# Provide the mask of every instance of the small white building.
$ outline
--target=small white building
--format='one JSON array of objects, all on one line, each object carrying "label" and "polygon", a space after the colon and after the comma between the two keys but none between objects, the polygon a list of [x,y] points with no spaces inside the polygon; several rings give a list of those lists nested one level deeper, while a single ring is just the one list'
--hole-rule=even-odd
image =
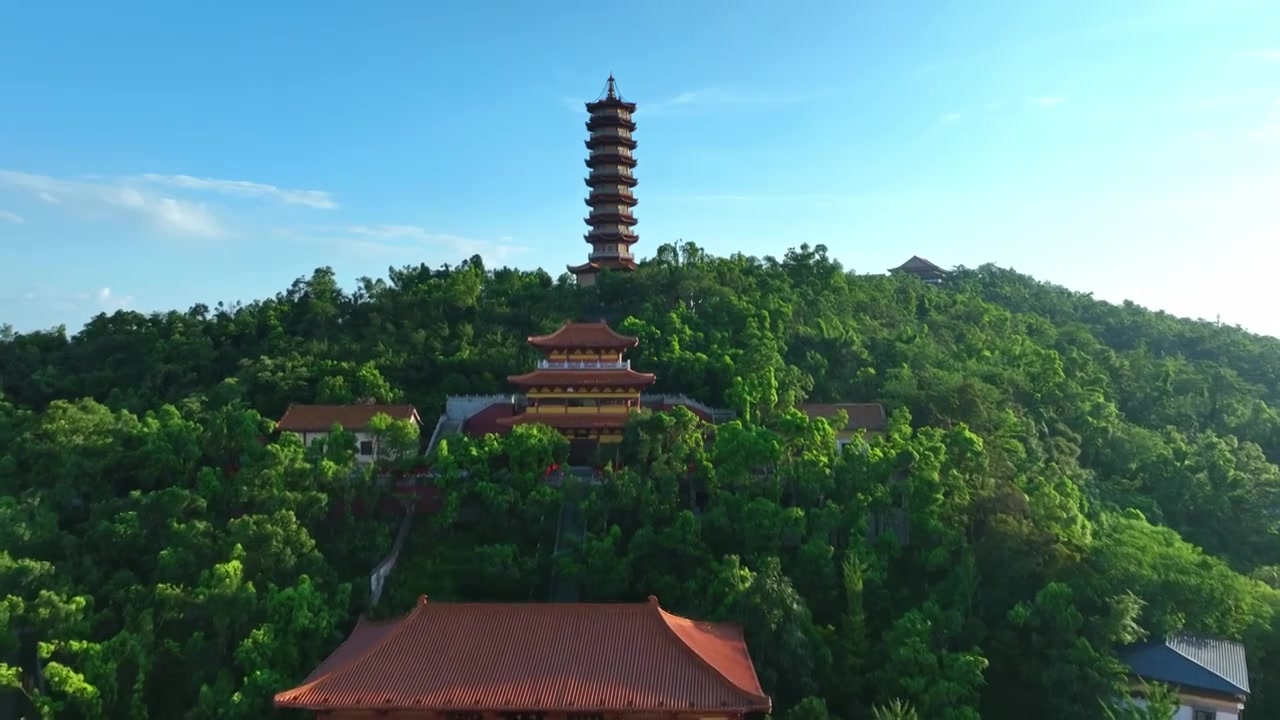
[{"label": "small white building", "polygon": [[356,436],[356,460],[365,463],[371,462],[379,456],[378,438],[367,430],[369,423],[376,415],[385,414],[393,420],[409,420],[421,427],[421,420],[414,405],[383,405],[367,403],[347,405],[313,405],[291,404],[277,423],[277,429],[282,432],[290,432],[300,435],[305,446],[309,446],[318,438],[327,436],[335,423]]},{"label": "small white building", "polygon": [[1123,648],[1119,657],[1129,668],[1132,676],[1141,683],[1161,683],[1170,687],[1176,694],[1180,706],[1172,720],[1238,720],[1250,694],[1245,649],[1238,642],[1180,634],[1165,639],[1140,643]]}]

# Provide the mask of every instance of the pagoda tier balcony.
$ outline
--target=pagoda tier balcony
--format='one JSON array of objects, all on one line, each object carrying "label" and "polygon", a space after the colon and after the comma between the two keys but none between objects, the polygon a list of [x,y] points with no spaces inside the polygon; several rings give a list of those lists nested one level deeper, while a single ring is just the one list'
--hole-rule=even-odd
[{"label": "pagoda tier balcony", "polygon": [[564,360],[545,360],[538,360],[537,369],[558,370],[631,370],[631,360],[613,361],[586,361]]},{"label": "pagoda tier balcony", "polygon": [[583,142],[587,148],[592,150],[602,148],[619,147],[634,150],[638,147],[638,143],[633,139],[619,136],[597,135],[590,138]]},{"label": "pagoda tier balcony", "polygon": [[621,205],[632,207],[637,205],[638,201],[634,196],[629,193],[623,194],[623,193],[604,191],[592,192],[583,202],[589,206],[594,208],[598,206],[613,205]]},{"label": "pagoda tier balcony", "polygon": [[600,169],[590,174],[584,181],[587,186],[593,188],[599,186],[619,186],[634,187],[639,183],[634,175],[628,172],[619,173],[604,169]]},{"label": "pagoda tier balcony", "polygon": [[635,168],[637,164],[635,158],[628,154],[623,154],[619,152],[607,151],[595,152],[584,161],[587,167],[594,169],[598,167],[613,169],[618,167]]},{"label": "pagoda tier balcony", "polygon": [[633,226],[639,222],[634,216],[628,213],[620,213],[613,211],[593,213],[583,219],[586,224],[594,227],[600,225],[624,225],[628,227]]},{"label": "pagoda tier balcony", "polygon": [[586,123],[586,128],[590,132],[605,128],[620,128],[632,132],[636,130],[636,123],[630,119],[630,115],[624,116],[613,114],[597,114],[590,117]]}]

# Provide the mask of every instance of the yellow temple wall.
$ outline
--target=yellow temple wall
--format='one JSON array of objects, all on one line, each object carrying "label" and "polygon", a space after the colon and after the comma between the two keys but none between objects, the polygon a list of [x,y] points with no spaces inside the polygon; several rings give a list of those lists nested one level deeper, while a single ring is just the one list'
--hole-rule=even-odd
[{"label": "yellow temple wall", "polygon": [[588,361],[621,362],[622,356],[622,352],[604,352],[585,350],[574,350],[569,352],[561,351],[553,351],[547,354],[547,359],[554,361]]},{"label": "yellow temple wall", "polygon": [[568,406],[546,406],[542,407],[532,406],[528,407],[525,414],[531,416],[559,415],[572,414],[578,415],[615,414],[623,415],[636,408],[631,408],[625,405],[606,405],[602,406],[572,407]]},{"label": "yellow temple wall", "polygon": [[575,398],[598,399],[625,399],[640,400],[640,391],[620,391],[608,390],[571,392],[559,389],[538,388],[540,389],[529,389],[526,393],[526,397],[533,398],[553,398],[562,399]]}]

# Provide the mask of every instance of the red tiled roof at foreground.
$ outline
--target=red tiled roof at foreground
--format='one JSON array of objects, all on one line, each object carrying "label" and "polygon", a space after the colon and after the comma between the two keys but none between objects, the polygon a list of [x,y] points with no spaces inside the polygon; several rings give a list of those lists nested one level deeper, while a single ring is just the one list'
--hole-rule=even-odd
[{"label": "red tiled roof at foreground", "polygon": [[411,612],[399,620],[378,623],[361,621],[348,639],[298,687],[275,695],[275,707],[314,710],[401,710],[439,712],[702,713],[770,712],[772,703],[760,685],[739,627],[688,620],[663,611],[654,597],[642,604],[460,604],[427,602],[425,596]]},{"label": "red tiled roof at foreground", "polygon": [[528,337],[528,343],[537,348],[548,350],[621,350],[638,346],[639,339],[633,336],[624,336],[611,329],[605,321],[590,323],[582,323],[566,322],[554,332],[546,335]]},{"label": "red tiled roof at foreground", "polygon": [[394,420],[412,420],[421,423],[418,413],[413,405],[388,405],[366,404],[338,405],[313,405],[291,404],[277,423],[277,430],[295,432],[327,432],[335,423],[339,424],[346,430],[361,430],[368,426],[369,421],[377,414],[386,414]]},{"label": "red tiled roof at foreground", "polygon": [[848,421],[844,428],[835,428],[836,431],[852,431],[861,429],[872,430],[883,430],[887,428],[887,417],[883,406],[878,403],[802,403],[796,408],[812,418],[821,417],[827,419],[833,419],[837,412],[842,410],[846,412]]}]

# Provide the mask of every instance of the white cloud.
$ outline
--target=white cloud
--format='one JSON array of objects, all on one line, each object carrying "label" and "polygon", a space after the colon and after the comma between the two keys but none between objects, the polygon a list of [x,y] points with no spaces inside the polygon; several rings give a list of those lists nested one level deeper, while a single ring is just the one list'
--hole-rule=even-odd
[{"label": "white cloud", "polygon": [[[821,96],[811,93],[756,93],[737,91],[721,87],[707,87],[682,92],[665,98],[638,102],[637,113],[649,117],[673,114],[705,108],[739,106],[787,105],[817,100]],[[580,98],[562,96],[559,100],[562,105],[577,114],[586,115],[585,102]]]},{"label": "white cloud", "polygon": [[185,175],[169,175],[150,173],[121,177],[88,176],[76,179],[67,179],[10,170],[0,170],[0,190],[7,188],[30,194],[47,204],[61,206],[73,212],[96,213],[107,211],[134,217],[168,233],[217,238],[225,233],[220,220],[205,203],[175,195],[187,193],[203,193],[264,200],[319,209],[332,209],[339,206],[330,193],[318,190],[283,188],[273,185],[242,180],[226,180]]},{"label": "white cloud", "polygon": [[31,194],[50,204],[63,205],[76,210],[89,212],[112,211],[140,219],[163,231],[196,236],[214,237],[223,233],[216,218],[204,204],[167,197],[138,188],[124,180],[67,180],[41,175],[0,169],[0,188],[6,187]]},{"label": "white cloud", "polygon": [[949,112],[940,116],[938,122],[940,125],[951,124],[957,122],[961,119],[961,113]]},{"label": "white cloud", "polygon": [[984,107],[988,110],[992,111],[1000,109],[1004,107],[1007,103],[1002,100],[997,101],[992,101],[987,103]]},{"label": "white cloud", "polygon": [[281,188],[273,185],[248,181],[199,178],[187,175],[166,175],[149,173],[136,176],[143,181],[191,190],[211,192],[242,197],[268,199],[287,204],[302,205],[318,209],[333,209],[339,206],[328,191]]},{"label": "white cloud", "polygon": [[61,289],[43,285],[25,287],[12,297],[28,302],[35,302],[71,312],[96,311],[111,312],[129,307],[135,299],[131,296],[119,296],[108,287],[103,287],[95,291],[73,290]]},{"label": "white cloud", "polygon": [[102,287],[95,295],[96,302],[104,309],[112,310],[125,308],[131,304],[133,300],[133,296],[119,296],[113,293],[110,287]]},{"label": "white cloud", "polygon": [[1066,98],[1059,96],[1054,96],[1044,96],[1028,98],[1027,102],[1035,106],[1046,109],[1051,109],[1067,102]]},{"label": "white cloud", "polygon": [[1272,62],[1280,62],[1280,50],[1255,50],[1247,51],[1243,54],[1249,58]]},{"label": "white cloud", "polygon": [[362,225],[315,227],[278,231],[283,235],[299,240],[324,243],[341,250],[366,256],[379,255],[401,262],[424,261],[425,254],[433,250],[442,251],[459,260],[478,254],[487,261],[494,262],[527,252],[528,248],[517,244],[508,236],[501,236],[497,241],[464,237],[445,233],[434,233],[415,225],[384,224],[380,225]]},{"label": "white cloud", "polygon": [[15,224],[21,224],[25,222],[25,219],[19,215],[11,211],[0,209],[0,220]]}]

